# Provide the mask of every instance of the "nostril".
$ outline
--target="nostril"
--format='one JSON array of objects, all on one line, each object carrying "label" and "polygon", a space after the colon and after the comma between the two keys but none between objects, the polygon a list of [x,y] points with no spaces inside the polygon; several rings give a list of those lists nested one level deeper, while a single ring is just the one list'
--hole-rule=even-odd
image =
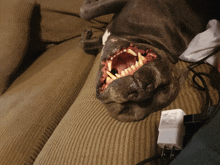
[{"label": "nostril", "polygon": [[146,92],[150,93],[154,90],[154,86],[152,82],[151,84],[146,85],[144,89],[146,90]]},{"label": "nostril", "polygon": [[143,101],[149,98],[150,96],[144,89],[140,88],[138,90],[128,95],[128,99],[131,101]]},{"label": "nostril", "polygon": [[152,92],[154,89],[154,84],[152,83],[140,81],[139,79],[132,79],[134,80],[133,82],[127,90],[128,94],[127,96],[128,100],[133,101],[143,101],[149,99],[151,96],[152,98],[152,93],[154,92]]},{"label": "nostril", "polygon": [[138,97],[138,95],[139,95],[137,91],[133,91],[135,92],[129,94],[128,97],[129,100],[133,100],[133,99]]}]

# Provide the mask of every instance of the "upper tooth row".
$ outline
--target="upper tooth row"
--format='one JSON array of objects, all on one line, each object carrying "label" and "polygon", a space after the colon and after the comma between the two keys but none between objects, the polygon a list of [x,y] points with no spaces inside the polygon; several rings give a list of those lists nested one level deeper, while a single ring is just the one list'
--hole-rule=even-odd
[{"label": "upper tooth row", "polygon": [[113,59],[113,58],[124,52],[127,52],[135,56],[137,56],[137,54],[132,50],[130,49],[126,50],[128,49],[123,49],[123,50],[117,53],[117,54],[110,58],[112,61]]},{"label": "upper tooth row", "polygon": [[128,50],[127,52],[135,56],[137,56],[137,55],[133,50],[129,49]]},{"label": "upper tooth row", "polygon": [[[142,66],[143,64],[144,57],[142,56],[140,52],[138,52],[138,63],[137,60],[135,65],[139,65]],[[108,64],[108,70],[111,71],[112,69],[112,61],[109,61]],[[128,50],[130,50],[129,48]],[[125,50],[126,50],[126,49],[125,48]]]}]

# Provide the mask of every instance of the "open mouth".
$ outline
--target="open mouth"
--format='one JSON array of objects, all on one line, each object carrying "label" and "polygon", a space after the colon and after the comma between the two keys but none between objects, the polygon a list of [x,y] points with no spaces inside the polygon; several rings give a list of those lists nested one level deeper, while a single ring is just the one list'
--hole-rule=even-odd
[{"label": "open mouth", "polygon": [[119,78],[130,75],[133,75],[135,71],[137,71],[140,67],[149,62],[153,61],[157,56],[153,51],[152,49],[143,50],[138,48],[132,44],[131,43],[129,47],[118,50],[105,61],[102,61],[103,68],[102,69],[102,76],[100,80],[101,85],[99,90],[102,92],[107,88],[110,83]]}]

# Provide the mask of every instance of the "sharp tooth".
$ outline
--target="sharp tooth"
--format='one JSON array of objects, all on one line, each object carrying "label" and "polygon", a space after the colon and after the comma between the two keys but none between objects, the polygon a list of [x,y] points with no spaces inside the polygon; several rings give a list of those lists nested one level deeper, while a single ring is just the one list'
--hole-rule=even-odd
[{"label": "sharp tooth", "polygon": [[127,52],[135,56],[137,56],[137,55],[133,50],[129,49],[128,48]]},{"label": "sharp tooth", "polygon": [[113,60],[113,57],[111,57],[111,60]]},{"label": "sharp tooth", "polygon": [[146,58],[142,56],[140,52],[138,52],[138,54],[140,57],[139,58],[143,60]]},{"label": "sharp tooth", "polygon": [[133,65],[132,64],[131,69],[135,70],[135,66]]},{"label": "sharp tooth", "polygon": [[112,61],[109,61],[108,64],[108,68],[110,72],[112,69]]},{"label": "sharp tooth", "polygon": [[128,74],[128,70],[126,68],[124,71],[126,75]]},{"label": "sharp tooth", "polygon": [[108,82],[112,79],[109,77],[106,78],[106,83],[110,83]]},{"label": "sharp tooth", "polygon": [[137,69],[139,66],[139,65],[138,61],[136,61],[135,66]]},{"label": "sharp tooth", "polygon": [[116,78],[111,72],[107,71],[107,73],[114,81]]},{"label": "sharp tooth", "polygon": [[143,61],[140,61],[138,62],[140,67],[143,65]]},{"label": "sharp tooth", "polygon": [[138,52],[138,59],[141,67],[143,65],[143,61],[142,56],[140,52]]},{"label": "sharp tooth", "polygon": [[125,72],[123,71],[121,71],[121,75],[124,76],[125,76]]},{"label": "sharp tooth", "polygon": [[139,61],[141,67],[143,65],[143,61],[141,61],[143,60]]},{"label": "sharp tooth", "polygon": [[122,51],[127,52],[127,50],[125,49]]},{"label": "sharp tooth", "polygon": [[130,68],[131,67],[127,68],[128,72],[131,72],[133,70]]},{"label": "sharp tooth", "polygon": [[138,52],[138,60],[142,59],[141,58],[141,54],[142,53]]},{"label": "sharp tooth", "polygon": [[119,77],[120,79],[121,75],[117,74],[115,74],[118,79]]}]

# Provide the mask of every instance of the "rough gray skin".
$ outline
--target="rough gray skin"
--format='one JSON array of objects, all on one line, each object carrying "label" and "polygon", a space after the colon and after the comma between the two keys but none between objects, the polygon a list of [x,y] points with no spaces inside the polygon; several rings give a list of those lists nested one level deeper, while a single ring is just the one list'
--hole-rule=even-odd
[{"label": "rough gray skin", "polygon": [[[80,12],[81,17],[85,19],[91,19],[95,17],[111,13],[116,13],[112,21],[107,27],[107,28],[111,33],[102,49],[100,65],[97,78],[96,93],[97,98],[106,106],[112,116],[121,121],[136,121],[144,118],[151,113],[162,109],[169,105],[174,100],[178,94],[180,89],[180,82],[182,74],[180,70],[173,65],[178,61],[178,56],[184,51],[191,40],[196,34],[205,30],[205,27],[208,21],[212,17],[207,14],[206,10],[198,11],[193,8],[198,4],[190,4],[185,0],[126,0],[105,0],[93,1],[87,0],[82,6]],[[132,75],[122,77],[111,82],[104,92],[100,92],[100,79],[103,73],[101,70],[103,66],[101,64],[102,61],[106,61],[110,55],[114,54],[117,50],[128,47],[130,43],[142,50],[152,49],[157,54],[157,58],[150,62],[145,64]],[[89,42],[88,37],[80,43],[83,44]],[[100,39],[94,40],[93,38],[93,43],[100,43]]]}]

